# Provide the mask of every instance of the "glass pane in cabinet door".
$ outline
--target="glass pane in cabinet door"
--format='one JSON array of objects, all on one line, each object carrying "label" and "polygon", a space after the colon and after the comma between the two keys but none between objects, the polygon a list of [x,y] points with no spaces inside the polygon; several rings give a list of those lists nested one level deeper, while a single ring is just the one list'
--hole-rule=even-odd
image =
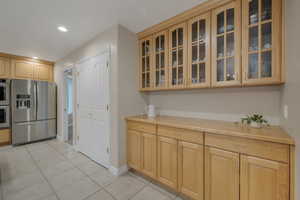
[{"label": "glass pane in cabinet door", "polygon": [[180,49],[178,52],[178,65],[183,65],[183,49]]},{"label": "glass pane in cabinet door", "polygon": [[192,25],[192,42],[194,42],[198,40],[198,22],[194,22]]},{"label": "glass pane in cabinet door", "polygon": [[164,68],[165,64],[165,56],[164,52],[160,54],[160,63],[161,61],[160,66],[162,68]]},{"label": "glass pane in cabinet door", "polygon": [[198,75],[197,71],[198,69],[197,68],[197,64],[193,64],[192,67],[192,78],[191,76],[192,80],[191,80],[193,84],[197,83],[198,81],[197,73]]},{"label": "glass pane in cabinet door", "polygon": [[224,36],[219,36],[217,39],[217,57],[219,58],[224,57]]},{"label": "glass pane in cabinet door", "polygon": [[142,88],[145,88],[145,78],[146,80],[145,75],[143,72],[142,77]]},{"label": "glass pane in cabinet door", "polygon": [[251,27],[249,30],[249,51],[257,51],[258,49],[258,26],[254,26],[256,27]]},{"label": "glass pane in cabinet door", "polygon": [[177,66],[177,53],[178,52],[174,51],[172,53],[172,64],[173,68],[175,66]]},{"label": "glass pane in cabinet door", "polygon": [[159,86],[159,82],[160,76],[159,75],[159,71],[156,71],[156,79],[155,77],[156,81],[155,82],[156,86]]},{"label": "glass pane in cabinet door", "polygon": [[145,58],[142,58],[142,72],[145,72]]},{"label": "glass pane in cabinet door", "polygon": [[226,13],[227,25],[227,29],[226,27],[227,32],[235,30],[234,29],[234,8],[230,8],[232,9],[228,9]]},{"label": "glass pane in cabinet door", "polygon": [[224,12],[223,12],[217,15],[217,34],[221,34],[224,33],[224,20],[225,22],[224,17]]},{"label": "glass pane in cabinet door", "polygon": [[156,63],[156,69],[159,69],[159,54],[156,54],[156,59],[155,57]]},{"label": "glass pane in cabinet door", "polygon": [[268,49],[272,47],[272,25],[271,23],[267,23],[262,25],[261,25],[262,41],[261,40],[262,49]]},{"label": "glass pane in cabinet door", "polygon": [[160,44],[159,41],[159,37],[156,37],[156,41],[155,39],[156,43],[155,41],[156,48],[155,46],[156,52],[159,52],[160,49],[159,44]]},{"label": "glass pane in cabinet door", "polygon": [[258,77],[258,67],[259,69],[258,60],[258,54],[256,53],[254,54],[250,54],[248,60],[249,58],[248,64],[249,62],[248,71],[248,78],[251,79],[257,79]]},{"label": "glass pane in cabinet door", "polygon": [[194,63],[198,61],[198,46],[194,45],[196,46],[192,46],[192,62]]},{"label": "glass pane in cabinet door", "polygon": [[229,57],[234,56],[234,42],[235,44],[234,38],[234,34],[233,32],[229,34],[227,34],[226,43],[226,48],[227,56]]},{"label": "glass pane in cabinet door", "polygon": [[146,87],[150,87],[150,74],[149,71],[146,75]]},{"label": "glass pane in cabinet door", "polygon": [[150,59],[148,55],[146,58],[146,71],[150,71]]},{"label": "glass pane in cabinet door", "polygon": [[230,57],[232,58],[227,58],[226,61],[226,79],[227,81],[234,80],[235,80],[235,76],[234,61],[234,57]]},{"label": "glass pane in cabinet door", "polygon": [[261,0],[261,21],[270,20],[272,17],[272,0]]},{"label": "glass pane in cabinet door", "polygon": [[160,50],[162,50],[162,52],[165,48],[165,37],[163,34],[160,38]]},{"label": "glass pane in cabinet door", "polygon": [[179,86],[181,84],[183,84],[183,67],[178,67],[178,82]]},{"label": "glass pane in cabinet door", "polygon": [[146,56],[149,52],[150,48],[150,43],[147,39],[145,49]]},{"label": "glass pane in cabinet door", "polygon": [[175,30],[173,31],[172,32],[172,48],[178,47],[177,46],[177,31]]},{"label": "glass pane in cabinet door", "polygon": [[249,4],[249,24],[254,24],[258,23],[258,19],[259,19],[258,15],[258,11],[259,7],[258,4],[259,0],[251,0]]},{"label": "glass pane in cabinet door", "polygon": [[271,51],[266,51],[268,52],[263,52],[261,55],[262,64],[261,69],[261,77],[265,78],[270,77],[272,77],[272,55]]},{"label": "glass pane in cabinet door", "polygon": [[206,56],[205,52],[206,48],[205,50],[205,43],[203,43],[199,45],[199,59],[200,61],[204,61],[205,59],[205,54]]},{"label": "glass pane in cabinet door", "polygon": [[176,85],[177,83],[177,68],[172,68],[172,85]]},{"label": "glass pane in cabinet door", "polygon": [[201,82],[205,82],[205,63],[201,63],[200,65],[199,63],[199,81]]},{"label": "glass pane in cabinet door", "polygon": [[200,42],[204,42],[206,37],[206,21],[203,19],[204,20],[200,20],[199,23],[199,40]]},{"label": "glass pane in cabinet door", "polygon": [[145,56],[145,46],[146,46],[145,42],[142,42],[142,56]]},{"label": "glass pane in cabinet door", "polygon": [[163,70],[161,70],[160,79],[160,85],[163,85],[165,82],[165,71]]},{"label": "glass pane in cabinet door", "polygon": [[224,59],[220,60],[218,60],[217,63],[217,81],[224,81]]},{"label": "glass pane in cabinet door", "polygon": [[183,28],[179,28],[178,31],[178,44],[179,46],[183,45]]}]

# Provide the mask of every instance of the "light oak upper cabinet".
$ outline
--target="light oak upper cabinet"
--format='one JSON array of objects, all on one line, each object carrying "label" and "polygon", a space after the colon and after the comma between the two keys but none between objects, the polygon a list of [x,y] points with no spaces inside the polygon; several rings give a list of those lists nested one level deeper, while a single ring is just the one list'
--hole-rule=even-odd
[{"label": "light oak upper cabinet", "polygon": [[178,152],[178,190],[182,193],[197,200],[204,200],[204,161],[204,149],[203,145],[201,145],[185,142],[179,141]]},{"label": "light oak upper cabinet", "polygon": [[152,36],[150,36],[140,41],[139,47],[140,49],[140,90],[143,91],[151,90],[153,86],[152,87],[153,81],[152,75],[153,67],[153,45]]},{"label": "light oak upper cabinet", "polygon": [[[222,199],[231,200],[239,200],[239,154],[221,150],[209,147],[205,147],[205,200],[218,200]],[[262,199],[261,197],[257,199]]]},{"label": "light oak upper cabinet", "polygon": [[177,172],[177,160],[178,162],[177,155],[178,145],[176,139],[169,138],[158,136],[158,172],[157,177],[159,181],[166,185],[175,190],[177,190],[177,179],[178,181]]},{"label": "light oak upper cabinet", "polygon": [[216,87],[229,86],[237,86],[241,85],[241,79],[240,75],[241,67],[241,0],[236,0],[212,11],[212,86]]},{"label": "light oak upper cabinet", "polygon": [[0,57],[0,78],[9,78],[10,74],[10,61],[9,59],[4,57]]},{"label": "light oak upper cabinet", "polygon": [[34,63],[22,60],[14,60],[13,59],[12,64],[13,77],[17,79],[33,79],[34,77]]},{"label": "light oak upper cabinet", "polygon": [[150,134],[146,133],[141,133],[141,171],[145,174],[149,176],[149,177],[156,178],[157,170],[157,136],[155,135]]},{"label": "light oak upper cabinet", "polygon": [[243,84],[246,85],[271,84],[281,83],[281,37],[282,39],[281,30],[281,17],[282,13],[281,10],[282,4],[281,0],[248,0],[243,2],[243,52]]},{"label": "light oak upper cabinet", "polygon": [[140,133],[136,131],[132,130],[128,130],[127,133],[127,162],[129,166],[136,170],[140,169]]},{"label": "light oak upper cabinet", "polygon": [[241,194],[241,200],[289,200],[289,169],[287,164],[256,158],[250,156],[246,156],[242,155],[241,158]]},{"label": "light oak upper cabinet", "polygon": [[35,64],[34,67],[34,78],[35,80],[48,81],[52,81],[52,66],[43,64]]},{"label": "light oak upper cabinet", "polygon": [[169,51],[169,88],[182,88],[186,87],[187,69],[187,26],[186,22],[181,24],[177,25],[169,29],[169,42],[170,46]]},{"label": "light oak upper cabinet", "polygon": [[199,88],[210,87],[210,29],[210,13],[209,13],[196,17],[190,20],[188,24],[188,86],[194,88]]},{"label": "light oak upper cabinet", "polygon": [[153,37],[154,49],[154,58],[155,68],[153,76],[155,77],[154,80],[154,86],[152,86],[156,89],[163,89],[168,87],[168,68],[167,70],[168,64],[168,31],[163,31],[159,33],[158,33]]}]

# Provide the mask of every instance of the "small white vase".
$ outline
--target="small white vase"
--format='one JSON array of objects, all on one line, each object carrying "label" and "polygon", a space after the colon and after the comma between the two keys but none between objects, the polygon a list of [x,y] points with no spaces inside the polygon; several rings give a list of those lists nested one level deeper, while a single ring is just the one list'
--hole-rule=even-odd
[{"label": "small white vase", "polygon": [[261,128],[262,126],[262,124],[260,123],[255,122],[251,122],[250,126],[254,128]]}]

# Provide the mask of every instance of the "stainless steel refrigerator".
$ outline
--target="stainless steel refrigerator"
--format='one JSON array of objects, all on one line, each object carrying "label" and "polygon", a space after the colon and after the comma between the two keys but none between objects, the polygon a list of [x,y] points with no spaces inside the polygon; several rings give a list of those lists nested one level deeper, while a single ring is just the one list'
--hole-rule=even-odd
[{"label": "stainless steel refrigerator", "polygon": [[12,144],[14,145],[23,144],[35,141],[56,137],[56,87],[55,83],[51,83],[42,81],[24,80],[11,80],[11,100],[12,122]]}]

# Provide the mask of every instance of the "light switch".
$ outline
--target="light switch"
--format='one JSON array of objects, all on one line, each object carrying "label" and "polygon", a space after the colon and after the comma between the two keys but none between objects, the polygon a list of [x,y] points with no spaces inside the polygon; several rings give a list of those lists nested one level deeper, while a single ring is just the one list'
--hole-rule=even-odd
[{"label": "light switch", "polygon": [[287,119],[288,119],[288,105],[284,105],[284,118]]}]

